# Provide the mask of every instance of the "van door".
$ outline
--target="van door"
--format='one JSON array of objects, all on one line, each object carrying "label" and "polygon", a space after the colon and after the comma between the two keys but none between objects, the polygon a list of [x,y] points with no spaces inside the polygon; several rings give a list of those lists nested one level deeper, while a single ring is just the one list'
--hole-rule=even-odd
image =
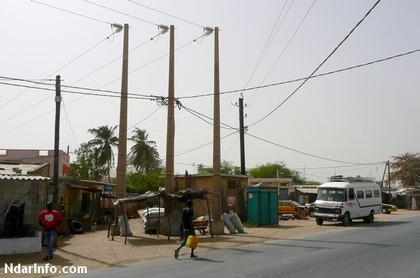
[{"label": "van door", "polygon": [[350,214],[350,218],[352,219],[358,217],[358,206],[356,200],[355,193],[353,188],[349,188],[348,191],[348,210]]}]

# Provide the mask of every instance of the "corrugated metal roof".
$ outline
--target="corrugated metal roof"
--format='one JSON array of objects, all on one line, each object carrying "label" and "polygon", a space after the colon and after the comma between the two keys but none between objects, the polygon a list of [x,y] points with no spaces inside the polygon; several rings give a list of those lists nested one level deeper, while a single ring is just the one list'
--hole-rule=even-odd
[{"label": "corrugated metal roof", "polygon": [[34,176],[16,175],[0,175],[0,180],[50,180],[50,178],[48,177],[38,176]]},{"label": "corrugated metal roof", "polygon": [[296,188],[296,190],[302,192],[300,193],[309,194],[317,194],[317,192],[318,188]]},{"label": "corrugated metal roof", "polygon": [[45,166],[47,164],[33,164],[13,163],[0,163],[0,175],[15,175],[17,174],[26,175],[29,173],[27,172],[32,172],[37,170],[41,167]]}]

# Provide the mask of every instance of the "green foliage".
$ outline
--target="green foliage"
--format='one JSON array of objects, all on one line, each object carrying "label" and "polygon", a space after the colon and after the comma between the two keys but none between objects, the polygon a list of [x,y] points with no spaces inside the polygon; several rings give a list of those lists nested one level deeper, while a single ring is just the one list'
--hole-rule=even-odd
[{"label": "green foliage", "polygon": [[392,157],[394,161],[391,163],[391,167],[392,171],[390,176],[392,180],[396,181],[400,181],[403,186],[406,187],[413,186],[420,183],[420,153],[406,153],[401,155]]},{"label": "green foliage", "polygon": [[142,130],[138,128],[135,128],[132,136],[129,140],[133,141],[135,143],[131,148],[129,162],[130,160],[130,164],[134,166],[136,170],[142,173],[146,173],[150,171],[155,171],[160,169],[161,165],[161,161],[156,146],[156,142],[148,140],[148,135],[145,130]]},{"label": "green foliage", "polygon": [[110,170],[114,162],[114,158],[113,147],[118,146],[118,138],[114,134],[116,127],[101,126],[96,129],[94,128],[87,130],[96,137],[88,142],[89,146],[94,148],[94,161],[95,165],[98,169],[104,166],[106,166],[109,181],[111,180],[110,175]]},{"label": "green foliage", "polygon": [[292,178],[293,183],[298,184],[304,184],[307,182],[302,178],[300,177],[299,172],[288,169],[285,164],[282,162],[280,163],[269,163],[265,164],[253,169],[249,170],[249,175],[250,175],[255,178],[272,178],[276,177],[281,178]]},{"label": "green foliage", "polygon": [[[240,168],[238,167],[233,165],[233,162],[228,162],[230,161],[223,160],[221,163],[221,169],[220,169],[222,174],[240,175]],[[203,164],[198,164],[196,169],[198,174],[212,174],[213,172],[213,168],[211,167],[207,167]]]},{"label": "green foliage", "polygon": [[107,173],[106,167],[96,167],[96,156],[95,149],[90,145],[86,143],[82,143],[79,149],[75,150],[77,157],[76,161],[70,165],[70,170],[71,168],[70,175],[73,176],[78,176],[82,179],[100,181]]},{"label": "green foliage", "polygon": [[138,193],[142,194],[148,191],[157,191],[160,187],[164,187],[164,180],[160,171],[150,171],[144,174],[139,172],[127,174],[126,183],[127,181],[127,192],[132,193]]},{"label": "green foliage", "polygon": [[197,174],[211,174],[213,172],[213,168],[209,167],[206,167],[204,164],[200,163],[199,165],[198,163],[196,170],[197,170]]}]

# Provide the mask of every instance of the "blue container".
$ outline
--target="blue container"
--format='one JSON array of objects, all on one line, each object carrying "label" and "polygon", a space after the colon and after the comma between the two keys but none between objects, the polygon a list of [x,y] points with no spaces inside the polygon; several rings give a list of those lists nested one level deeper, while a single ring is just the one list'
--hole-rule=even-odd
[{"label": "blue container", "polygon": [[278,225],[278,199],[277,188],[269,186],[257,186],[253,187],[249,186],[247,189],[247,211],[248,221],[258,226],[265,225],[271,225],[273,224]]}]

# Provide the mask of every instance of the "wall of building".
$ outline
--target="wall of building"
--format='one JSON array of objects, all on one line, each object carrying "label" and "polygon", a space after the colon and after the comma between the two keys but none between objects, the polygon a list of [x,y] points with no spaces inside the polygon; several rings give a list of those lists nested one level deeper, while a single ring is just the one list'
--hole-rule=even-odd
[{"label": "wall of building", "polygon": [[[34,150],[28,149],[29,150],[23,149],[0,149],[0,161],[11,160],[16,160],[25,162],[38,163],[47,163],[50,165],[49,170],[49,176],[53,178],[54,164],[54,150],[38,150],[32,149]],[[59,177],[68,176],[67,169],[69,169],[70,161],[70,157],[65,151],[59,150]]]},{"label": "wall of building", "polygon": [[[246,220],[246,188],[248,184],[248,176],[224,175],[221,176],[221,191],[214,189],[213,180],[213,175],[190,175],[188,176],[175,176],[175,191],[178,191],[186,189],[191,189],[195,190],[202,189],[206,189],[208,193],[208,200],[211,213],[214,219],[217,212],[213,210],[215,201],[221,203],[221,213],[233,211],[237,213],[242,220]],[[207,215],[207,205],[205,201],[197,201],[194,205],[194,212],[196,216]]]},{"label": "wall of building", "polygon": [[[0,211],[2,212],[10,211],[10,207],[14,204],[19,207],[24,203],[23,224],[26,228],[20,232],[23,233],[30,233],[29,229],[33,231],[33,229],[39,229],[38,220],[38,216],[41,211],[45,209],[45,207],[47,196],[47,187],[49,183],[49,180],[37,180],[33,179],[25,180],[24,177],[16,177],[12,179],[0,179]],[[7,215],[5,212],[0,215],[0,235],[6,236],[6,219]]]}]

